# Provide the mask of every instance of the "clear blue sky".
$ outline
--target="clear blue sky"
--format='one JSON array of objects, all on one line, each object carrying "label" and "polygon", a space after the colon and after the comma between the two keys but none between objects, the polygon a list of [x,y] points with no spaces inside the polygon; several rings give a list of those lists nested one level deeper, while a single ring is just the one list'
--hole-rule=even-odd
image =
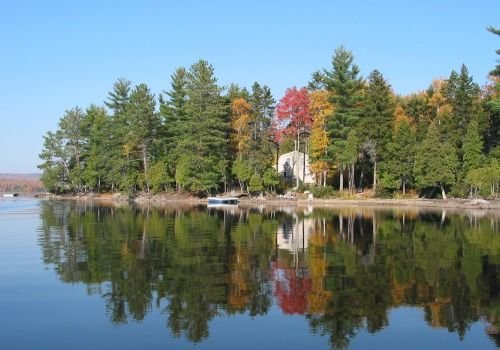
[{"label": "clear blue sky", "polygon": [[85,107],[92,103],[102,104],[117,78],[124,77],[136,84],[145,81],[156,95],[169,88],[169,76],[177,66],[189,66],[200,58],[208,60],[214,67],[220,84],[226,85],[232,82],[249,87],[253,81],[269,85],[276,99],[280,99],[287,87],[305,85],[313,71],[330,67],[333,50],[342,44],[352,51],[364,77],[374,68],[381,71],[397,93],[406,94],[425,89],[434,78],[445,77],[465,63],[477,82],[482,85],[486,82],[487,74],[494,66],[496,57],[494,50],[500,48],[500,40],[484,29],[488,26],[500,27],[500,0],[475,0],[323,1],[228,1],[207,0],[151,1],[90,1],[41,1],[5,0],[0,6],[0,172],[36,172],[43,134],[56,129],[58,120],[66,110],[75,106]]}]

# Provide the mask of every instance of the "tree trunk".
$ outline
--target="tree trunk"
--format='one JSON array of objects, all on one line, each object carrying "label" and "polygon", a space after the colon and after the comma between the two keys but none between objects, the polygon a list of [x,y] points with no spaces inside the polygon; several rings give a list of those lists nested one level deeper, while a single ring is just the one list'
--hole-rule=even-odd
[{"label": "tree trunk", "polygon": [[356,182],[355,183],[354,172],[354,164],[353,162],[349,168],[349,192],[353,193],[354,191],[354,185]]},{"label": "tree trunk", "polygon": [[446,200],[447,198],[444,187],[441,183],[440,186],[440,187],[442,195],[442,199]]},{"label": "tree trunk", "polygon": [[343,190],[343,166],[341,166],[340,169],[339,187],[339,191],[342,192]]},{"label": "tree trunk", "polygon": [[298,138],[297,148],[296,157],[296,187],[298,188],[300,184],[300,173],[299,169],[300,159],[299,153],[300,145],[300,139]]},{"label": "tree trunk", "polygon": [[363,187],[363,183],[364,173],[363,166],[361,166],[361,171],[359,181],[358,189],[362,192]]},{"label": "tree trunk", "polygon": [[374,163],[373,178],[373,189],[374,193],[376,191],[377,181],[377,162],[375,159]]},{"label": "tree trunk", "polygon": [[144,171],[146,186],[147,193],[151,192],[150,191],[148,177],[148,172],[147,153],[147,147],[145,143],[143,143],[142,147],[143,151],[143,155]]},{"label": "tree trunk", "polygon": [[403,178],[402,183],[402,188],[403,196],[405,195],[406,191],[406,180],[407,179]]},{"label": "tree trunk", "polygon": [[306,168],[306,151],[307,153],[306,144],[306,140],[304,141],[304,145],[303,166],[303,178],[302,180],[305,185]]}]

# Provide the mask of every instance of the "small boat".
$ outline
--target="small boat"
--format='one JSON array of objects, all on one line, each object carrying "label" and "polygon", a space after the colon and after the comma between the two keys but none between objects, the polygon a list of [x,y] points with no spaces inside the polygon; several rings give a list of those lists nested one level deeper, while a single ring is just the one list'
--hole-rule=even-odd
[{"label": "small boat", "polygon": [[5,193],[4,192],[3,197],[10,197],[10,198],[14,197],[18,197],[20,195],[17,193]]},{"label": "small boat", "polygon": [[235,197],[208,197],[208,205],[237,205],[239,201],[239,199]]}]

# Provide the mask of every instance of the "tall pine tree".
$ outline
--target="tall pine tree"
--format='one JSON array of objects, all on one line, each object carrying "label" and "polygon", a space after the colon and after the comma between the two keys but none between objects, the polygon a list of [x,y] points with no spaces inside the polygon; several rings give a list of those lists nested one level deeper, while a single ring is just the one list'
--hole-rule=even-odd
[{"label": "tall pine tree", "polygon": [[[453,71],[443,85],[442,89],[442,93],[445,98],[447,103],[451,106],[451,110],[450,117],[443,122],[441,129],[446,139],[450,141],[457,150],[460,160],[463,155],[462,146],[467,127],[472,119],[480,120],[479,100],[480,92],[479,86],[474,82],[465,65],[462,65],[460,73]],[[484,125],[479,125],[480,130],[484,130]]]},{"label": "tall pine tree", "polygon": [[182,150],[182,154],[178,160],[176,168],[176,181],[185,188],[194,192],[209,194],[225,182],[227,175],[228,143],[229,127],[228,123],[229,115],[229,107],[226,101],[221,96],[222,89],[217,85],[217,80],[214,75],[213,67],[206,61],[201,60],[191,66],[187,76],[185,113],[184,130],[189,130],[189,133],[181,133],[178,138],[177,150]]},{"label": "tall pine tree", "polygon": [[373,145],[371,152],[373,156],[364,158],[372,158],[373,168],[373,189],[376,190],[377,178],[377,164],[387,158],[387,146],[391,140],[391,133],[395,109],[395,102],[389,85],[378,70],[374,70],[368,77],[368,83],[363,104],[363,108],[359,123],[359,133],[362,143],[367,142]]},{"label": "tall pine tree", "polygon": [[330,100],[335,109],[332,118],[329,118],[327,129],[330,138],[329,153],[339,168],[340,182],[339,187],[342,192],[343,189],[343,174],[349,163],[344,162],[342,155],[345,151],[347,137],[350,131],[356,128],[361,111],[362,93],[362,79],[359,75],[359,67],[353,63],[354,58],[352,53],[342,46],[336,49],[332,61],[332,69],[324,71],[324,81],[327,90],[330,94]]}]

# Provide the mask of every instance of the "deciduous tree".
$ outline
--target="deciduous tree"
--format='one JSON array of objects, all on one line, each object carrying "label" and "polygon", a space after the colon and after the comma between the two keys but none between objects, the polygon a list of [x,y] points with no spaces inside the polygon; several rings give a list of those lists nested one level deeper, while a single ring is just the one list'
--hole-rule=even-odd
[{"label": "deciduous tree", "polygon": [[310,98],[309,108],[312,120],[312,123],[310,139],[310,168],[316,179],[317,183],[326,186],[326,178],[329,167],[328,150],[329,139],[328,141],[327,125],[328,119],[333,115],[333,106],[329,100],[329,93],[325,90],[315,90],[310,93],[309,100]]},{"label": "deciduous tree", "polygon": [[[300,146],[304,134],[309,134],[312,121],[311,115],[309,111],[309,98],[307,89],[303,88],[297,89],[295,86],[286,90],[284,97],[281,99],[276,108],[276,114],[279,125],[279,129],[282,134],[295,138],[295,150],[299,153],[301,150]],[[297,188],[299,185],[299,177],[296,173],[296,180]]]}]

